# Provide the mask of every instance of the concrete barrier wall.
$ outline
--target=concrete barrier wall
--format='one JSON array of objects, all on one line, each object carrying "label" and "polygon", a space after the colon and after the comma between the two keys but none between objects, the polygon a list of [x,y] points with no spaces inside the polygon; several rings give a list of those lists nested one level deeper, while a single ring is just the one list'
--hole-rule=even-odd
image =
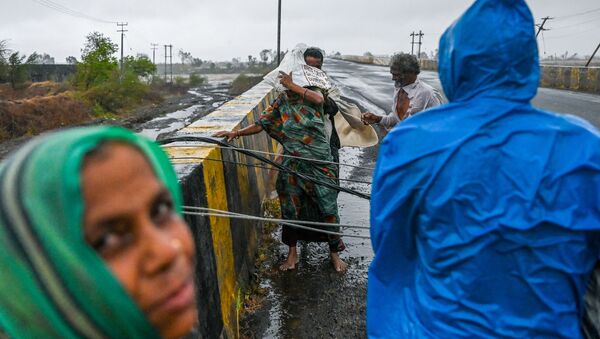
[{"label": "concrete barrier wall", "polygon": [[[541,65],[541,71],[540,86],[543,87],[600,94],[600,67],[581,67],[555,66]],[[381,57],[368,57],[344,55],[340,57],[335,57],[338,59],[366,64],[382,65],[389,66],[389,58]],[[422,70],[434,71],[438,72],[438,64],[436,60],[421,59],[420,62]]]},{"label": "concrete barrier wall", "polygon": [[[185,216],[194,233],[197,251],[197,274],[199,319],[200,323],[199,334],[201,338],[234,338],[238,336],[238,310],[235,305],[243,298],[245,289],[254,270],[255,257],[262,229],[260,223],[248,221],[213,217]],[[197,143],[177,143],[164,146],[177,171],[184,195],[184,203],[189,206],[198,206],[262,216],[262,203],[267,194],[267,170],[240,164],[256,164],[256,160],[232,151],[215,147],[211,144]],[[218,110],[177,132],[175,136],[211,136],[215,131],[241,128],[254,123],[274,98],[274,93],[270,86],[261,83],[241,96],[225,104]],[[238,146],[255,150],[273,152],[274,144],[265,132],[243,138],[236,141]]]},{"label": "concrete barrier wall", "polygon": [[600,67],[592,67],[588,68],[582,67],[550,66],[545,66],[541,66],[541,76],[540,85],[543,87],[562,89],[600,94]]}]

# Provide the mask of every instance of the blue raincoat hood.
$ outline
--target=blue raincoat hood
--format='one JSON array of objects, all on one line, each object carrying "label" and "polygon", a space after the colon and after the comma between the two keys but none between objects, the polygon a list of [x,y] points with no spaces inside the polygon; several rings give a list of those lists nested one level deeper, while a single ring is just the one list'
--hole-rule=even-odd
[{"label": "blue raincoat hood", "polygon": [[521,0],[493,0],[491,1],[477,1],[460,19],[447,29],[441,39],[439,49],[439,75],[446,95],[450,102],[460,102],[483,96],[490,97],[511,98],[515,100],[530,101],[536,94],[539,81],[539,72],[538,51],[534,31],[534,21],[526,4]]},{"label": "blue raincoat hood", "polygon": [[374,175],[371,204],[371,239],[375,256],[369,270],[367,306],[367,330],[370,338],[416,338],[527,337],[577,338],[581,336],[580,320],[584,310],[582,298],[592,271],[600,255],[600,132],[579,118],[540,111],[531,106],[530,100],[535,96],[539,78],[538,55],[531,13],[523,0],[478,0],[445,33],[440,41],[439,76],[450,103],[424,112],[400,123],[383,141]]}]

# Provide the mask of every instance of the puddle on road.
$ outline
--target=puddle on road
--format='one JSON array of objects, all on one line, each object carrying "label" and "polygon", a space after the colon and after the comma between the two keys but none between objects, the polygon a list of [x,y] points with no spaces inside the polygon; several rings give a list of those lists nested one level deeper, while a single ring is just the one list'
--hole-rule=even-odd
[{"label": "puddle on road", "polygon": [[[278,254],[267,265],[272,268],[262,282],[262,287],[268,291],[264,308],[248,318],[245,333],[248,338],[364,338],[366,334],[366,288],[368,267],[373,257],[369,239],[345,238],[347,250],[342,253],[342,258],[350,264],[347,274],[339,274],[334,271],[329,261],[327,244],[299,243],[300,259],[295,271],[287,272],[279,272],[277,268],[287,252],[287,246],[278,245]],[[346,193],[340,193],[338,201],[341,223],[365,226],[369,226],[369,201]],[[340,163],[366,167],[372,166],[371,154],[357,148],[345,148],[340,151]],[[368,181],[372,179],[369,171],[342,166],[340,177]],[[366,229],[345,229],[343,233],[368,236],[370,232]],[[368,185],[360,184],[355,189],[368,193],[370,189]],[[278,232],[277,241],[281,238]]]}]

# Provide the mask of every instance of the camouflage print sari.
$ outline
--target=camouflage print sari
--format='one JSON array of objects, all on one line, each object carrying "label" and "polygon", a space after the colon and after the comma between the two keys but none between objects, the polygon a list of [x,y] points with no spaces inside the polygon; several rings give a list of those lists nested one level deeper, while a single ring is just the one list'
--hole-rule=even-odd
[{"label": "camouflage print sari", "polygon": [[[330,146],[330,142],[325,130],[324,122],[328,117],[324,114],[323,105],[316,105],[309,102],[298,95],[291,93],[283,93],[262,114],[258,123],[272,137],[283,145],[284,154],[325,161],[333,161]],[[333,189],[304,180],[291,173],[281,171],[278,176],[276,187],[280,200],[283,218],[291,220],[304,220],[339,223],[337,200],[338,192]],[[302,173],[319,180],[335,184],[338,171],[336,165],[315,163],[310,161],[284,157],[283,165],[296,172]],[[297,240],[320,241],[328,241],[331,251],[336,252],[343,250],[344,246],[339,236],[329,236],[319,233],[302,231],[283,227],[283,242],[290,246],[295,246]],[[323,90],[312,86],[310,89],[326,94]],[[337,228],[329,227],[326,230],[337,231]]]}]

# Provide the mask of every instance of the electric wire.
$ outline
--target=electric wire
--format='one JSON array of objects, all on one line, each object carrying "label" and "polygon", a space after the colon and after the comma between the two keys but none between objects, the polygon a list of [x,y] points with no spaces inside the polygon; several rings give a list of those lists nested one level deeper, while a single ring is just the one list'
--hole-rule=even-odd
[{"label": "electric wire", "polygon": [[[173,157],[169,159],[172,160],[204,160],[228,163],[250,167],[260,168],[262,169],[279,171],[283,171],[283,170],[254,163],[249,164],[247,163],[240,162],[228,160],[210,158],[206,157]],[[335,180],[346,182],[349,182],[362,184],[371,185],[371,182],[352,179],[345,179],[339,178]],[[318,179],[308,175],[307,176],[315,180],[319,180]],[[287,172],[294,173],[291,171],[284,171]]]},{"label": "electric wire", "polygon": [[547,39],[552,40],[557,39],[574,36],[580,35],[587,32],[598,29],[597,27],[593,27],[588,29],[567,34],[558,36],[552,36],[547,38]]},{"label": "electric wire", "polygon": [[[277,156],[281,156],[287,158],[309,161],[314,163],[325,164],[329,164],[348,167],[364,169],[370,170],[374,170],[375,168],[364,166],[354,165],[335,162],[322,160],[290,155],[276,153],[264,151],[254,150],[241,147],[237,147],[257,154],[263,154]],[[199,145],[199,147],[211,148],[228,149],[232,147],[226,147],[210,145]],[[236,147],[238,146],[233,146]]]},{"label": "electric wire", "polygon": [[[257,221],[272,222],[271,218],[264,218],[247,215],[224,214],[220,213],[212,213],[198,212],[184,211],[183,214],[185,215],[198,216],[208,216],[233,219],[252,220]],[[349,235],[337,232],[329,231],[324,230],[312,227],[305,226],[297,224],[287,221],[283,222],[279,222],[279,224],[299,229],[301,229],[332,235],[344,236],[344,237],[364,239],[370,239],[370,237],[368,236],[352,235],[352,234]]]},{"label": "electric wire", "polygon": [[596,8],[587,11],[571,14],[563,16],[556,17],[557,20],[569,18],[573,17],[580,16],[596,12],[600,12],[600,8]]},{"label": "electric wire", "polygon": [[49,0],[32,0],[32,1],[41,5],[47,8],[72,16],[86,19],[98,22],[105,23],[115,24],[118,22],[114,21],[106,20],[89,15],[79,11],[74,10],[53,1]]},{"label": "electric wire", "polygon": [[556,30],[569,28],[581,26],[586,24],[600,21],[600,17],[581,22],[578,22],[576,23],[563,26],[553,26],[549,28],[552,30]]},{"label": "electric wire", "polygon": [[[338,224],[319,222],[299,220],[293,220],[281,219],[269,217],[261,217],[270,222],[280,223],[278,222],[291,222],[299,224],[308,225],[330,227],[340,227],[350,229],[370,229],[370,227],[366,226],[351,225],[345,224]],[[221,210],[209,208],[202,207],[188,206],[183,206],[184,211],[197,211],[205,213],[212,213],[232,215],[241,216],[250,216],[250,215],[239,213]]]},{"label": "electric wire", "polygon": [[[161,145],[180,142],[200,142],[213,143],[230,149],[235,151],[255,158],[263,162],[271,165],[282,170],[288,171],[297,177],[315,184],[327,187],[334,190],[351,194],[365,199],[370,200],[370,195],[350,189],[328,182],[310,177],[304,174],[290,169],[272,160],[254,153],[251,151],[241,148],[235,146],[213,138],[197,136],[185,136],[183,137],[176,137],[164,139],[157,141]],[[332,178],[331,180],[336,180]]]}]

